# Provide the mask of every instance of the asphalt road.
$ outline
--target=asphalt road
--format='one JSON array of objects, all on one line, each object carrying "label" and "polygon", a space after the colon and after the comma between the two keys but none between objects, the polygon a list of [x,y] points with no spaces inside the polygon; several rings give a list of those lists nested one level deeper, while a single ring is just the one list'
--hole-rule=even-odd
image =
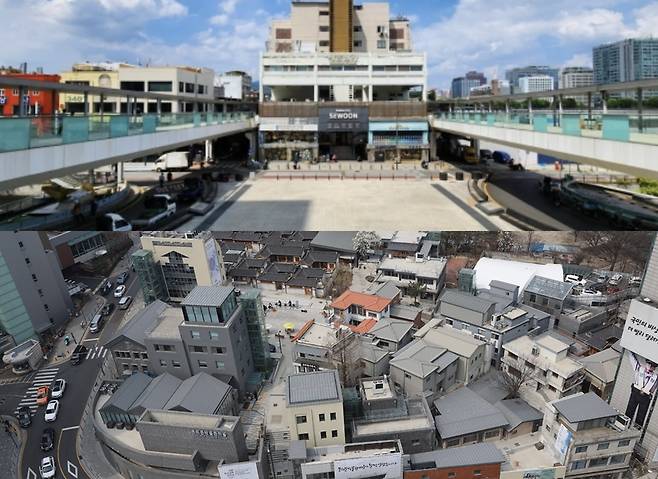
[{"label": "asphalt road", "polygon": [[[113,336],[127,312],[116,307],[99,336],[87,333],[82,341],[90,351],[88,358],[78,365],[74,365],[68,360],[58,366],[45,366],[29,378],[35,380],[48,372],[56,373],[52,379],[63,378],[67,383],[64,395],[60,400],[60,407],[57,419],[54,423],[46,423],[44,419],[45,406],[40,406],[33,416],[31,425],[27,430],[28,435],[20,466],[20,477],[27,479],[35,479],[39,477],[39,467],[41,459],[51,454],[55,459],[59,478],[72,479],[88,479],[80,464],[76,449],[76,438],[85,405],[98,373],[101,363],[108,351],[103,347]],[[0,404],[0,414],[12,415],[19,404],[34,386],[31,382],[19,382],[0,386],[0,397],[4,400]],[[56,439],[54,449],[47,452],[41,452],[40,443],[42,431],[51,426],[56,432]],[[127,295],[134,296],[139,288],[136,273],[131,273],[127,283]],[[105,299],[116,304],[119,300],[110,293]],[[115,276],[111,280],[115,284]]]}]

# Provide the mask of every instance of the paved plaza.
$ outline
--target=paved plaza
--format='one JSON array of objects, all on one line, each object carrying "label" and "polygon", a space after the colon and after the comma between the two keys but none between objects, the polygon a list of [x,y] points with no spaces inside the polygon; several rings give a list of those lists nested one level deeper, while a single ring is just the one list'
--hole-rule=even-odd
[{"label": "paved plaza", "polygon": [[514,226],[495,216],[489,216],[476,209],[466,182],[450,181],[434,181],[422,178],[390,180],[322,180],[309,179],[281,180],[260,178],[235,185],[234,189],[220,193],[216,201],[217,206],[203,217],[196,218],[180,227],[180,231],[197,230],[361,230],[365,229],[426,230],[515,230]]}]

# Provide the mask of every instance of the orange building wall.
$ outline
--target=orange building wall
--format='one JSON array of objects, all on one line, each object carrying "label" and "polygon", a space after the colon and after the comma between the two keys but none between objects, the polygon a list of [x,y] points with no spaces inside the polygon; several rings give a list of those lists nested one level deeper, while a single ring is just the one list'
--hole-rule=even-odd
[{"label": "orange building wall", "polygon": [[[19,113],[17,108],[20,104],[18,88],[9,87],[2,85],[2,77],[30,79],[31,80],[59,83],[61,79],[59,75],[35,74],[9,73],[7,74],[0,74],[0,90],[4,90],[5,104],[0,106],[0,114],[3,116],[11,116]],[[39,115],[53,115],[59,104],[59,96],[57,92],[47,91],[34,91],[30,89],[25,92],[29,95],[29,113],[34,114],[37,110],[37,104]]]}]

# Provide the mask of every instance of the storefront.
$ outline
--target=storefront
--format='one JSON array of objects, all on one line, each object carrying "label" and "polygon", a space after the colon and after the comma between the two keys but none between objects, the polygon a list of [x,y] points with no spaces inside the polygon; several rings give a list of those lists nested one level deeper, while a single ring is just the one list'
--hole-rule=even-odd
[{"label": "storefront", "polygon": [[367,156],[368,130],[368,108],[364,107],[336,108],[328,108],[320,107],[319,112],[318,124],[319,140],[319,153],[329,158],[335,155],[336,159],[340,161],[352,161],[365,160]]},{"label": "storefront", "polygon": [[317,132],[309,131],[261,131],[259,141],[261,149],[261,158],[270,161],[289,161],[309,162],[314,160],[318,154],[318,136]]},{"label": "storefront", "polygon": [[429,129],[426,121],[370,121],[368,131],[368,161],[425,161],[429,159]]}]

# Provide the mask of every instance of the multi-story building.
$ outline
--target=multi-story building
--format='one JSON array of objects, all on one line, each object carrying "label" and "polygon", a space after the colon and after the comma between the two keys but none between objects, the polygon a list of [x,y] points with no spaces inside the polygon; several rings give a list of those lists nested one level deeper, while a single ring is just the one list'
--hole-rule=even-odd
[{"label": "multi-story building", "polygon": [[[181,301],[197,286],[220,286],[226,282],[226,273],[220,250],[215,240],[210,232],[192,233],[184,234],[172,232],[153,232],[141,236],[141,243],[143,250],[153,252],[152,260],[160,269],[167,296],[164,300]],[[137,256],[142,265],[138,271],[142,285],[149,285],[156,281],[151,277],[158,269],[148,263],[148,258],[144,257],[143,253],[137,252]],[[149,291],[149,295],[156,294]]]},{"label": "multi-story building", "polygon": [[484,85],[473,87],[471,88],[469,96],[473,97],[476,96],[501,95],[509,95],[511,91],[510,83],[502,80],[492,79],[490,85]]},{"label": "multi-story building", "polygon": [[566,478],[606,477],[620,479],[627,473],[635,445],[642,433],[619,418],[620,413],[594,393],[580,394],[553,401],[546,405],[542,433],[545,445],[552,451],[557,461],[567,468]]},{"label": "multi-story building", "polygon": [[216,76],[214,84],[216,88],[221,88],[221,98],[242,100],[246,100],[250,99],[252,88],[252,77],[244,71],[230,71]]},{"label": "multi-story building", "polygon": [[454,479],[470,479],[474,477],[485,479],[498,479],[501,475],[502,464],[506,463],[506,457],[495,445],[486,443],[478,443],[457,448],[443,449],[409,455],[408,460],[405,466],[404,479],[443,479],[447,477]]},{"label": "multi-story building", "polygon": [[452,98],[462,98],[469,97],[472,88],[479,87],[487,84],[487,79],[482,72],[471,71],[464,76],[455,78],[452,80],[451,89]]},{"label": "multi-story building", "polygon": [[265,88],[271,91],[270,101],[261,104],[260,112],[263,158],[282,160],[308,160],[322,155],[335,156],[338,160],[413,159],[428,157],[429,141],[426,108],[426,55],[412,52],[409,23],[405,18],[390,18],[388,3],[370,3],[354,6],[352,1],[319,2],[292,2],[291,18],[273,21],[266,52],[261,57],[260,99],[263,103]]},{"label": "multi-story building", "polygon": [[380,263],[377,268],[379,275],[377,280],[383,282],[390,281],[405,292],[411,283],[418,283],[424,286],[424,292],[421,296],[435,299],[444,286],[445,280],[445,269],[447,262],[444,258],[427,258],[415,256],[402,258],[396,257],[388,257],[383,259]]},{"label": "multi-story building", "polygon": [[[535,337],[522,336],[502,346],[505,352],[502,361],[502,369],[509,374],[516,376],[522,375],[527,378],[525,382],[533,391],[538,393],[544,400],[549,401],[565,397],[579,392],[584,378],[584,369],[582,365],[567,355],[571,344],[555,337],[548,332]],[[530,391],[521,389],[521,395],[530,402],[534,399],[529,396]]]},{"label": "multi-story building", "polygon": [[530,93],[548,91],[552,91],[555,87],[554,78],[548,75],[537,75],[533,76],[527,76],[519,78],[518,93]]},{"label": "multi-story building", "polygon": [[390,315],[392,300],[387,297],[363,293],[347,290],[332,302],[330,306],[333,310],[335,317],[343,322],[348,324],[357,325],[366,320],[378,321]]},{"label": "multi-story building", "polygon": [[[18,87],[9,89],[2,86],[0,89],[0,116],[13,116],[21,114],[21,104],[23,104],[24,111],[23,114],[30,115],[36,115],[47,116],[52,115],[59,109],[59,94],[56,92],[25,89],[22,90]],[[19,79],[57,83],[60,83],[60,76],[40,73],[27,73],[27,71],[0,70],[0,77],[5,77]]]},{"label": "multi-story building", "polygon": [[532,279],[527,285],[523,293],[523,303],[540,310],[548,313],[554,316],[559,315],[563,310],[565,303],[573,288],[573,284],[536,275]]},{"label": "multi-story building", "polygon": [[639,80],[658,77],[658,39],[652,38],[639,38],[635,39],[628,39],[608,44],[601,45],[593,48],[593,79],[595,84],[606,84]]},{"label": "multi-story building", "polygon": [[57,254],[51,247],[45,235],[37,232],[3,232],[0,236],[0,282],[2,293],[0,297],[0,330],[5,338],[2,352],[29,339],[38,339],[52,330],[66,323],[70,318],[73,311],[73,306],[67,285],[62,275]]},{"label": "multi-story building", "polygon": [[287,377],[285,400],[286,404],[283,421],[287,425],[292,439],[305,441],[308,446],[312,447],[338,445],[345,444],[345,433],[342,390],[338,372],[334,370],[295,374]]},{"label": "multi-story building", "polygon": [[[594,73],[592,67],[574,66],[572,67],[565,67],[561,72],[560,77],[559,88],[563,89],[587,87],[594,84]],[[573,98],[579,103],[582,104],[587,104],[587,97],[582,95]]]},{"label": "multi-story building", "polygon": [[[201,100],[209,100],[214,98],[214,70],[182,66],[143,67],[126,64],[98,63],[81,63],[73,65],[72,70],[61,74],[62,82],[71,84],[112,88],[118,88],[129,91],[158,93],[189,97],[189,100],[179,101],[160,101],[160,112],[167,113],[205,111],[205,104],[197,102]],[[156,113],[158,109],[158,101],[139,99],[129,104],[126,98],[104,98],[103,103],[103,111],[109,113]],[[85,112],[85,96],[79,95],[65,94],[62,99],[65,110],[71,112]],[[89,96],[87,110],[96,113],[101,111],[101,99]]]},{"label": "multi-story building", "polygon": [[559,69],[547,66],[527,66],[525,67],[519,67],[508,70],[505,73],[506,80],[509,81],[512,89],[512,93],[518,93],[520,85],[519,80],[524,77],[541,76],[550,76],[553,80],[553,85],[559,85]]},{"label": "multi-story building", "polygon": [[[509,342],[530,332],[538,333],[547,331],[550,321],[550,315],[546,313],[527,306],[513,303],[497,313],[497,295],[490,299],[483,295],[477,296],[454,290],[447,290],[442,294],[439,309],[440,320],[446,325],[450,326],[486,343],[486,356],[492,367],[497,368],[504,353],[503,346]],[[490,291],[496,291],[495,285],[503,287],[506,283],[494,284]],[[509,284],[517,292],[518,287]]]}]

